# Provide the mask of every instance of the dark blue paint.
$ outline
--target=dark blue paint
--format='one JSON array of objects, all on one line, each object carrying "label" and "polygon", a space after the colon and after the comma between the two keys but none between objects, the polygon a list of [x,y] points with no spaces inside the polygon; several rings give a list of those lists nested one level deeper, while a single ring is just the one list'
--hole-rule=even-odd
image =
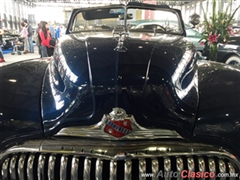
[{"label": "dark blue paint", "polygon": [[199,67],[199,96],[200,98],[198,112],[198,117],[193,135],[194,139],[203,139],[200,141],[210,141],[211,144],[221,145],[224,147],[226,146],[230,149],[234,149],[239,155],[239,150],[240,146],[239,142],[240,136],[240,95],[239,91],[240,87],[240,68],[236,66],[229,66],[224,64],[216,63],[201,63]]},{"label": "dark blue paint", "polygon": [[[147,41],[136,38],[128,38],[124,41],[124,45],[127,49],[126,52],[114,51],[117,41],[111,37],[107,38],[86,37],[79,34],[70,36],[60,43],[59,48],[54,57],[55,59],[50,65],[51,70],[47,71],[44,83],[44,94],[42,94],[43,116],[44,129],[47,134],[54,134],[63,127],[75,125],[91,125],[95,124],[101,120],[103,114],[111,112],[112,108],[117,106],[125,109],[128,114],[133,114],[139,124],[146,127],[178,129],[183,136],[190,136],[195,122],[195,114],[198,102],[198,94],[196,84],[190,87],[191,83],[197,78],[194,64],[195,60],[193,57],[194,52],[190,51],[191,45],[188,41],[184,40],[179,36],[173,37],[171,36],[163,38],[162,36],[151,41]],[[50,78],[56,81],[62,81],[65,87],[63,92],[59,91],[55,92],[55,85],[51,86]],[[172,79],[177,68],[181,68],[180,64],[184,64],[185,69],[178,72],[175,78],[175,83]],[[177,94],[176,90],[181,94],[189,86],[187,95],[181,99]],[[188,50],[190,53],[187,60],[182,60],[183,56]],[[62,103],[61,109],[56,106]],[[57,77],[61,79],[53,79]],[[180,130],[184,127],[184,131]]]},{"label": "dark blue paint", "polygon": [[41,99],[40,100],[43,77],[45,72],[46,66],[49,64],[45,61],[24,61],[24,62],[12,64],[7,66],[0,67],[0,143],[0,149],[7,145],[14,143],[18,143],[26,139],[31,139],[43,137],[43,133],[41,121],[41,105],[40,107]]}]

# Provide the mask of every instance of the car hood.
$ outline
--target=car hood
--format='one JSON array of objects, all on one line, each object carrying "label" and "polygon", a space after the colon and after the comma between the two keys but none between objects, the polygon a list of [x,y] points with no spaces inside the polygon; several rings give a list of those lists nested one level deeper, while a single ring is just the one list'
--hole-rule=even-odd
[{"label": "car hood", "polygon": [[181,136],[189,135],[193,129],[198,100],[197,85],[197,73],[194,67],[194,62],[192,46],[186,39],[180,36],[170,35],[166,35],[152,36],[148,34],[137,33],[131,34],[131,38],[127,36],[114,37],[107,34],[83,34],[67,35],[60,41],[55,50],[54,59],[50,64],[44,80],[42,98],[42,112],[44,129],[46,133],[57,133],[61,128],[72,126],[88,126],[96,124],[101,121],[103,115],[111,112],[113,108],[119,107],[125,110],[127,114],[133,115],[139,125],[146,128],[156,128],[176,130]]}]

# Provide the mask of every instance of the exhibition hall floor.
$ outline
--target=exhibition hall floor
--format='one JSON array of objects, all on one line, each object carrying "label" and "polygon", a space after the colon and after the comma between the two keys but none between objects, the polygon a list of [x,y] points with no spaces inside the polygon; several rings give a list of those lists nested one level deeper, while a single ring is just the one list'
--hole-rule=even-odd
[{"label": "exhibition hall floor", "polygon": [[[40,59],[40,55],[38,54],[38,50],[36,46],[35,45],[34,52],[35,53],[30,53],[24,54],[22,53],[24,52],[20,52],[23,54],[20,55],[19,56],[16,52],[15,55],[11,55],[11,53],[10,52],[6,54],[4,54],[4,58],[6,62],[4,62],[0,63],[0,67],[4,66],[9,64],[18,62],[31,59]],[[43,60],[47,59],[49,58],[43,58]]]}]

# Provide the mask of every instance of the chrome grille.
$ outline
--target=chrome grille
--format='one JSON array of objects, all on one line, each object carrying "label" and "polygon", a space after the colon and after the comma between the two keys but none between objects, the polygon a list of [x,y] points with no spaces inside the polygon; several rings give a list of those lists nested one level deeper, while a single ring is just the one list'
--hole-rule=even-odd
[{"label": "chrome grille", "polygon": [[[123,179],[127,180],[134,179],[134,180],[141,179],[147,179],[142,175],[145,173],[153,173],[154,177],[149,179],[173,179],[173,178],[166,178],[156,177],[159,171],[166,172],[181,172],[184,170],[199,172],[211,171],[216,173],[225,172],[232,173],[239,172],[238,166],[230,159],[219,155],[210,155],[212,156],[202,155],[180,155],[176,156],[168,155],[161,156],[159,155],[148,157],[133,157],[115,160],[111,160],[107,158],[99,157],[101,158],[72,154],[62,154],[24,152],[26,153],[9,154],[1,161],[1,180],[8,180],[12,179],[21,180],[72,180],[87,179],[108,180],[106,179],[115,180]],[[174,178],[174,179],[183,179],[179,176]]]}]

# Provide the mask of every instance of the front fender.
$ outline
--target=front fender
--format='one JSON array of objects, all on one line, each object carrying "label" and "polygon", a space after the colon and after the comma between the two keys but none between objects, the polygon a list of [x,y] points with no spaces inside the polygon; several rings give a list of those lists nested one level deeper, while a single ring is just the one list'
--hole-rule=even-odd
[{"label": "front fender", "polygon": [[21,142],[21,140],[31,137],[32,140],[35,137],[42,137],[43,135],[41,116],[40,96],[41,92],[43,78],[48,62],[43,60],[29,60],[4,66],[0,68],[0,150],[7,146],[13,143],[17,142]]},{"label": "front fender", "polygon": [[234,149],[238,152],[240,147],[239,141],[240,137],[240,72],[240,68],[236,66],[231,66],[224,64],[214,62],[204,61],[200,61],[199,66],[199,100],[198,117],[195,128],[193,133],[193,137],[200,140],[204,141],[208,141],[212,144],[222,144],[223,147]]}]

